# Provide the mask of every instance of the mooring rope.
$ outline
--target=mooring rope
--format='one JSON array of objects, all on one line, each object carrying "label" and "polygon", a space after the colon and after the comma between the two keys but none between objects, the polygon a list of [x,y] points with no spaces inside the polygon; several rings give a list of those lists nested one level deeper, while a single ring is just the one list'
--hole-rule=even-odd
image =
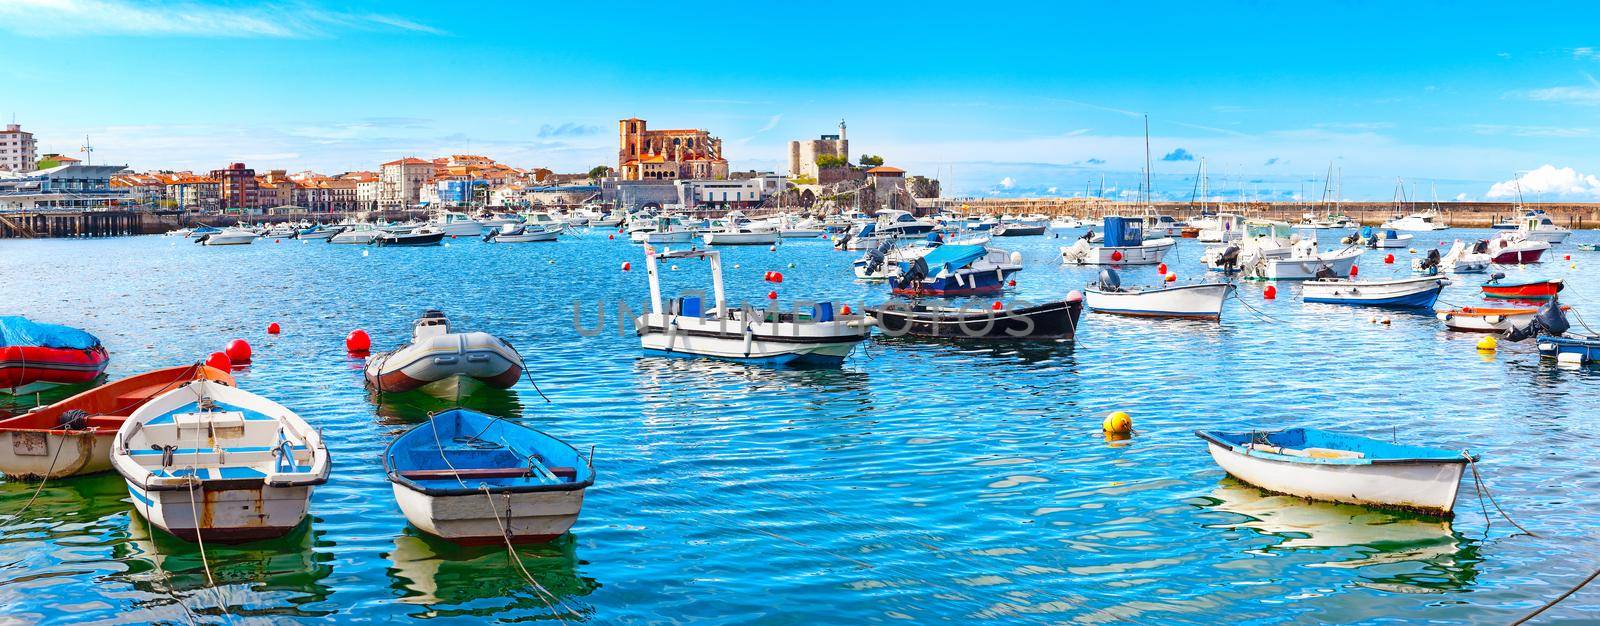
[{"label": "mooring rope", "polygon": [[1476,466],[1476,460],[1467,451],[1463,450],[1462,455],[1466,460],[1472,472],[1476,485],[1482,490],[1482,494],[1488,497],[1489,502],[1493,505],[1503,518],[1523,533],[1533,537],[1538,537],[1538,535],[1527,530],[1511,518],[1500,506],[1494,498],[1482,477]]},{"label": "mooring rope", "polygon": [[[146,536],[150,543],[153,555],[152,560],[158,575],[166,584],[167,594],[183,609],[187,621],[192,625],[197,623],[193,613],[176,593],[173,588],[171,575],[164,568],[161,564],[161,556],[159,547],[156,543],[155,536],[148,516],[140,515],[145,521]],[[137,510],[132,515],[138,515]],[[147,513],[149,509],[147,505]]]},{"label": "mooring rope", "polygon": [[1269,323],[1278,323],[1282,321],[1267,315],[1249,304],[1243,298],[1239,296],[1236,290],[1231,297],[1239,302],[1243,306],[1255,315],[1260,319]]},{"label": "mooring rope", "polygon": [[[22,514],[30,508],[42,491],[49,479],[50,475],[53,471],[62,449],[66,447],[66,442],[64,441],[59,443],[45,474],[41,479],[39,484],[30,498],[25,505],[3,523],[0,523],[0,528],[7,527],[21,517]],[[48,435],[46,441],[48,446]]]},{"label": "mooring rope", "polygon": [[1512,626],[1519,626],[1527,622],[1570,596],[1600,576],[1600,568],[1598,568],[1581,582],[1555,598],[1546,603],[1542,606],[1512,623]]},{"label": "mooring rope", "polygon": [[[509,523],[510,511],[510,494],[505,494],[507,513],[507,523],[502,523],[499,512],[494,503],[493,496],[487,484],[480,483],[479,488],[485,494],[491,512],[500,530],[508,552],[508,557],[530,584],[541,601],[551,610],[553,615],[563,621],[567,621],[565,613],[577,613],[560,598],[551,592],[537,581],[526,568],[519,555],[516,551],[510,537],[510,532],[506,524]],[[562,605],[562,610],[557,610],[551,600]]]}]

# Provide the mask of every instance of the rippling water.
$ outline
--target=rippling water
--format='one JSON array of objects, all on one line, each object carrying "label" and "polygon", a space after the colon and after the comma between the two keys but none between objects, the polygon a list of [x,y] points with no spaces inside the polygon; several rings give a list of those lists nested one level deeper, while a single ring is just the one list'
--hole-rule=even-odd
[{"label": "rippling water", "polygon": [[[205,550],[146,529],[115,473],[53,482],[0,535],[0,621],[171,622],[264,616],[278,619],[764,623],[1043,621],[1254,622],[1410,620],[1504,623],[1540,605],[1593,571],[1600,544],[1597,369],[1557,370],[1524,343],[1486,357],[1427,314],[1387,313],[1390,325],[1375,324],[1370,310],[1300,303],[1292,283],[1267,302],[1260,283],[1246,283],[1220,324],[1084,316],[1078,345],[871,341],[839,370],[776,370],[719,362],[641,357],[635,336],[616,332],[616,301],[642,311],[647,293],[640,248],[596,233],[552,244],[487,245],[467,238],[429,249],[385,249],[267,240],[245,247],[207,248],[169,237],[0,242],[0,311],[87,328],[111,348],[113,376],[195,361],[237,336],[253,342],[256,362],[238,375],[241,387],[282,402],[322,429],[335,463],[331,481],[314,493],[311,523],[282,540]],[[422,308],[443,308],[460,327],[497,333],[519,345],[549,404],[528,386],[466,398],[466,405],[510,417],[595,450],[598,480],[572,533],[553,544],[517,550],[540,588],[522,578],[502,548],[458,548],[409,529],[385,482],[379,454],[393,437],[451,402],[416,394],[371,400],[340,341],[349,330],[365,327],[379,349],[399,344]],[[1538,537],[1516,536],[1507,522],[1483,515],[1468,484],[1453,522],[1275,497],[1225,478],[1191,432],[1198,428],[1275,428],[1298,424],[1475,451],[1498,503]],[[849,255],[818,241],[724,252],[731,300],[762,300],[766,270],[784,271],[781,297],[879,303],[885,288],[850,281]],[[1027,267],[1007,297],[1043,301],[1085,284],[1095,270],[1062,267],[1055,250],[1071,240],[1030,237],[996,243],[1023,253]],[[1567,279],[1564,300],[1600,321],[1600,255],[1571,247],[1600,235],[1584,231],[1553,252],[1555,261],[1509,273]],[[1589,589],[1546,614],[1580,622],[1600,612],[1600,593]],[[1137,437],[1107,442],[1099,419],[1113,409],[1133,414]],[[0,512],[7,520],[33,496],[35,485],[0,481]],[[1184,240],[1168,263],[1185,278],[1200,277],[1199,244]],[[668,290],[710,286],[699,261],[666,273]],[[574,303],[592,328],[597,302],[607,302],[604,333],[587,338],[574,331]],[[1479,276],[1449,287],[1443,301],[1474,304]],[[1363,278],[1399,272],[1374,251],[1360,261]],[[1482,233],[1418,234],[1420,246]],[[1154,281],[1153,268],[1125,272],[1125,283]],[[282,323],[282,336],[264,335],[269,321]]]}]

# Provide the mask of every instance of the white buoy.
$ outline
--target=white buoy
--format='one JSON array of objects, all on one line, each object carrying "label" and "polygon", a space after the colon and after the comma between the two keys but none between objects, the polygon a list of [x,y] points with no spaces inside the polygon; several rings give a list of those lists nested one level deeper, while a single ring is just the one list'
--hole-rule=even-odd
[{"label": "white buoy", "polygon": [[1563,367],[1574,368],[1581,367],[1583,363],[1583,355],[1576,353],[1561,353],[1557,355],[1557,365]]},{"label": "white buoy", "polygon": [[1022,265],[1022,256],[1019,252],[1013,251],[1010,255],[1010,260],[1012,264],[1017,265]]},{"label": "white buoy", "polygon": [[362,252],[362,256],[366,258],[369,254],[369,250],[363,249]]}]

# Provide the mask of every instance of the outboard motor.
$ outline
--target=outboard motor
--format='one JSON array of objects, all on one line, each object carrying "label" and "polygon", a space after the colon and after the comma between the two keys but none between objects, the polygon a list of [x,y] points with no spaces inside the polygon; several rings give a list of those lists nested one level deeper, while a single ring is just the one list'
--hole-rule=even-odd
[{"label": "outboard motor", "polygon": [[1217,259],[1217,265],[1227,270],[1237,269],[1239,265],[1239,258],[1241,251],[1240,247],[1236,245],[1227,245]]},{"label": "outboard motor", "polygon": [[1505,278],[1507,276],[1502,272],[1496,272],[1491,274],[1487,282],[1490,284],[1494,284]]},{"label": "outboard motor", "polygon": [[883,242],[867,252],[865,269],[868,274],[875,274],[882,268],[886,260],[888,250],[893,246],[890,242]]},{"label": "outboard motor", "polygon": [[1113,292],[1120,290],[1120,278],[1117,272],[1110,268],[1102,268],[1099,273],[1099,287],[1102,291]]},{"label": "outboard motor", "polygon": [[1356,233],[1352,233],[1344,237],[1340,241],[1340,243],[1347,246],[1354,245],[1362,241],[1360,235]]},{"label": "outboard motor", "polygon": [[1323,265],[1314,273],[1314,278],[1318,280],[1324,280],[1337,279],[1338,275],[1329,265]]},{"label": "outboard motor", "polygon": [[1543,335],[1560,336],[1569,329],[1570,325],[1557,299],[1553,299],[1541,306],[1528,324],[1514,328],[1506,333],[1506,339],[1512,341],[1521,341]]},{"label": "outboard motor", "polygon": [[906,270],[896,279],[896,288],[908,288],[918,283],[928,276],[929,268],[925,259],[919,257],[910,263]]},{"label": "outboard motor", "polygon": [[1086,230],[1083,235],[1081,235],[1080,239],[1092,242],[1095,233],[1092,228]]},{"label": "outboard motor", "polygon": [[1480,240],[1471,246],[1471,252],[1478,254],[1488,254],[1489,242],[1486,240]]},{"label": "outboard motor", "polygon": [[1418,267],[1423,271],[1425,275],[1432,276],[1438,274],[1441,261],[1441,256],[1437,249],[1430,249],[1428,254]]}]

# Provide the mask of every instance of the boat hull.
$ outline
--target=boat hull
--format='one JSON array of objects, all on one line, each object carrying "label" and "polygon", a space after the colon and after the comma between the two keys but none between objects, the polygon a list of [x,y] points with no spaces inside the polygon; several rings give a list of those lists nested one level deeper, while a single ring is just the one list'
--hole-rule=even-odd
[{"label": "boat hull", "polygon": [[220,487],[210,484],[197,485],[192,492],[187,489],[147,491],[129,480],[128,487],[136,511],[156,526],[181,539],[192,542],[198,540],[221,543],[240,543],[272,538],[288,534],[306,518],[311,490],[310,486],[276,487],[266,486],[257,481],[255,486]]},{"label": "boat hull", "polygon": [[1234,285],[1226,283],[1209,283],[1205,284],[1176,286],[1168,288],[1151,288],[1138,291],[1125,291],[1111,292],[1090,288],[1084,289],[1086,304],[1092,312],[1141,317],[1164,317],[1220,320],[1223,303],[1234,291]]},{"label": "boat hull", "polygon": [[38,430],[10,429],[0,430],[0,472],[10,479],[28,481],[60,478],[106,472],[112,469],[110,458],[111,445],[116,433],[115,428],[103,430]]},{"label": "boat hull", "polygon": [[0,394],[28,393],[52,386],[79,384],[93,381],[104,372],[109,360],[109,354],[102,346],[84,349],[15,345],[0,347]]},{"label": "boat hull", "polygon": [[501,544],[508,539],[513,543],[545,543],[564,534],[576,523],[582,508],[585,490],[485,494],[479,493],[431,496],[397,482],[391,484],[398,505],[409,522],[418,529],[438,537],[463,545]]},{"label": "boat hull", "polygon": [[999,311],[976,309],[967,310],[916,305],[904,306],[888,305],[867,309],[868,314],[874,317],[885,335],[892,336],[906,335],[930,338],[1002,340],[1015,339],[1041,339],[1074,340],[1076,328],[1083,308],[1083,299]]},{"label": "boat hull", "polygon": [[706,245],[768,245],[776,243],[778,236],[777,231],[767,231],[765,232],[709,232],[702,235],[702,239]]},{"label": "boat hull", "polygon": [[865,339],[870,331],[870,325],[839,322],[806,324],[800,327],[784,324],[750,323],[751,332],[743,333],[746,323],[729,319],[725,325],[716,320],[650,313],[634,320],[643,350],[659,356],[704,357],[771,365],[812,365],[830,367],[839,366],[859,342]]},{"label": "boat hull", "polygon": [[1449,284],[1449,279],[1428,277],[1393,281],[1313,280],[1302,284],[1302,298],[1304,302],[1394,308],[1432,308],[1445,285]]},{"label": "boat hull", "polygon": [[1080,239],[1081,244],[1062,248],[1063,263],[1081,265],[1152,265],[1160,263],[1167,253],[1174,247],[1176,242],[1169,238],[1146,240],[1141,246],[1123,246],[1111,247],[1090,245]]},{"label": "boat hull", "polygon": [[497,338],[484,332],[468,332],[429,337],[391,352],[376,355],[370,359],[366,368],[366,382],[379,392],[404,392],[459,377],[474,379],[498,388],[510,388],[521,378],[524,365],[519,353]]},{"label": "boat hull", "polygon": [[1482,308],[1474,307],[1469,310],[1457,309],[1437,312],[1436,317],[1444,323],[1448,329],[1463,332],[1489,332],[1496,333],[1505,332],[1527,324],[1538,311],[1534,308]]},{"label": "boat hull", "polygon": [[1483,293],[1486,298],[1517,300],[1548,300],[1556,296],[1564,288],[1564,283],[1559,280],[1551,280],[1521,284],[1486,284],[1481,287]]},{"label": "boat hull", "polygon": [[1577,337],[1573,336],[1559,337],[1540,335],[1535,342],[1542,357],[1551,358],[1557,358],[1563,354],[1574,354],[1578,355],[1582,363],[1591,363],[1600,362],[1600,337]]},{"label": "boat hull", "polygon": [[1344,251],[1320,255],[1314,258],[1301,258],[1291,257],[1262,259],[1260,277],[1270,280],[1305,280],[1314,278],[1321,269],[1326,268],[1340,276],[1347,276],[1363,251],[1356,249],[1349,249]]},{"label": "boat hull", "polygon": [[1244,455],[1208,440],[1208,450],[1212,458],[1224,471],[1238,479],[1268,491],[1318,500],[1409,510],[1450,518],[1465,464],[1445,462],[1367,465],[1315,465],[1277,461]]}]

